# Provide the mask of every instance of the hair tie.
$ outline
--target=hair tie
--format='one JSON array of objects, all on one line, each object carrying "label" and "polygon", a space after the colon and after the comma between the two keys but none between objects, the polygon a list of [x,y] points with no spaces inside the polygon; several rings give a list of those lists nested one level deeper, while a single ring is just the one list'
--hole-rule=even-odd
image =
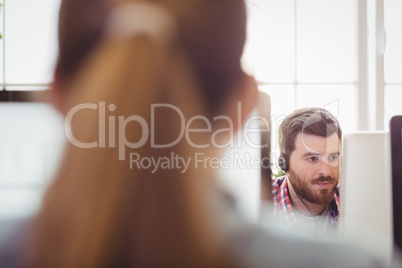
[{"label": "hair tie", "polygon": [[161,42],[170,42],[172,38],[176,33],[177,29],[175,20],[167,9],[158,4],[144,1],[140,1],[127,4],[120,5],[113,10],[110,15],[106,31],[109,36],[120,38],[130,37],[138,35],[144,35],[152,37],[152,38]]}]

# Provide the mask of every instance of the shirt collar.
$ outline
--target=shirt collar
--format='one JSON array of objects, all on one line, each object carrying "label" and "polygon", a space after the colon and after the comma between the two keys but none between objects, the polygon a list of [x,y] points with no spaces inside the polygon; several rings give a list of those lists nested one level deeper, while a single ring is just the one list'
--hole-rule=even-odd
[{"label": "shirt collar", "polygon": [[[282,221],[286,222],[290,225],[296,222],[296,219],[291,205],[289,192],[288,187],[288,179],[287,175],[283,177],[283,180],[279,187],[278,192],[277,204],[278,208],[278,212],[280,216]],[[334,224],[338,224],[339,208],[339,188],[335,188],[334,199],[330,204],[330,212],[331,220]]]}]

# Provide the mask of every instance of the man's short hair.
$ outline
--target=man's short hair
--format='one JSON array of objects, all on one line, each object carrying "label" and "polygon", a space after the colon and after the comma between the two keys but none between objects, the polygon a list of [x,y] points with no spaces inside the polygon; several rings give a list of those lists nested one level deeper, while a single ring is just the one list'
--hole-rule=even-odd
[{"label": "man's short hair", "polygon": [[295,147],[295,142],[296,136],[300,133],[308,134],[323,137],[328,137],[335,133],[338,135],[340,142],[342,141],[342,131],[338,121],[331,113],[324,109],[320,108],[304,108],[296,110],[286,117],[280,125],[278,134],[280,151],[280,157],[288,160]]}]

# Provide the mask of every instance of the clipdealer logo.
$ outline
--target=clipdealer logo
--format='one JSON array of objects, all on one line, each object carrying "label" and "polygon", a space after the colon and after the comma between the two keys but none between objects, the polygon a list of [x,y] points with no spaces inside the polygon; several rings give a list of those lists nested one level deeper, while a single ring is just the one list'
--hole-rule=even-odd
[{"label": "clipdealer logo", "polygon": [[[237,135],[237,144],[234,143],[234,139],[229,139],[225,144],[218,144],[217,137],[220,133],[225,132],[231,137],[235,137],[236,132],[232,119],[227,116],[220,115],[213,118],[214,122],[221,120],[227,121],[229,127],[212,132],[212,125],[209,119],[201,115],[193,116],[187,120],[182,111],[177,107],[173,105],[165,103],[150,104],[151,122],[147,122],[144,118],[136,114],[126,117],[112,114],[116,111],[116,105],[110,104],[106,107],[106,102],[99,102],[98,104],[92,103],[84,103],[74,106],[68,113],[65,119],[65,133],[68,141],[78,148],[114,148],[118,147],[119,160],[125,161],[127,148],[134,149],[142,147],[149,141],[152,148],[168,148],[175,145],[184,138],[190,146],[196,149],[205,148],[212,146],[216,148],[241,147],[244,141],[249,147],[259,149],[269,146],[266,144],[261,144],[260,141],[254,142],[250,136],[256,133],[260,133],[263,135],[270,132],[270,126],[269,122],[265,117],[258,115],[250,116],[245,123],[243,128],[242,135]],[[157,144],[155,141],[155,117],[159,111],[161,114],[165,109],[169,109],[176,113],[181,122],[180,133],[174,140],[164,144]],[[99,127],[98,128],[98,139],[90,142],[84,142],[79,140],[73,135],[71,127],[74,117],[80,116],[80,112],[88,109],[93,110],[98,112]],[[139,124],[141,136],[138,141],[132,142],[128,141],[125,135],[128,124]],[[210,142],[206,144],[196,144],[191,138],[191,134],[198,132],[211,132],[211,137]],[[236,125],[241,125],[241,103],[237,103],[237,120]],[[198,120],[204,122],[206,128],[193,128],[193,123]],[[106,143],[106,131],[108,131],[108,140]],[[117,120],[117,133],[116,132],[116,118]]]}]

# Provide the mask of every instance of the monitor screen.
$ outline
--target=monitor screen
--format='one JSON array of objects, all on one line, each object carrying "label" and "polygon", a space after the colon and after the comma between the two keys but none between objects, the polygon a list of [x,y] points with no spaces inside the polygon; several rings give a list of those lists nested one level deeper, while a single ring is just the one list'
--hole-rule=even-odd
[{"label": "monitor screen", "polygon": [[343,151],[341,171],[340,214],[340,230],[343,236],[372,250],[387,259],[391,256],[393,248],[392,219],[391,177],[390,150],[389,132],[361,132],[350,134],[345,134],[343,141]]}]

